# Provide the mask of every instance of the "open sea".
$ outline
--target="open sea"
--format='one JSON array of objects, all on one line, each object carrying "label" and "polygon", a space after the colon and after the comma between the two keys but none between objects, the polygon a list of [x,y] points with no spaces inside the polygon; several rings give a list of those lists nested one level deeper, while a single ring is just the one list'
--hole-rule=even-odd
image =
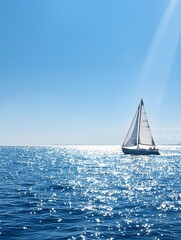
[{"label": "open sea", "polygon": [[181,239],[181,146],[160,146],[160,156],[124,156],[120,146],[50,146],[48,147],[0,147],[0,239],[15,240],[46,240],[50,239],[54,240],[65,239],[77,240],[86,239],[119,239],[146,239],[151,240],[166,239],[170,240]]}]

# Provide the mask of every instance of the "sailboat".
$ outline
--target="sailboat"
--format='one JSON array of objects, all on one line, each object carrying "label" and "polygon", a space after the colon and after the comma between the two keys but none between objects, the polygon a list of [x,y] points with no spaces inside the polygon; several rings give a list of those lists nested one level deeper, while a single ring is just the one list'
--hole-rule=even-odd
[{"label": "sailboat", "polygon": [[153,139],[147,117],[143,100],[141,99],[140,103],[134,117],[130,127],[124,141],[122,146],[122,150],[124,154],[144,155],[160,155],[159,151],[156,147],[155,143]]}]

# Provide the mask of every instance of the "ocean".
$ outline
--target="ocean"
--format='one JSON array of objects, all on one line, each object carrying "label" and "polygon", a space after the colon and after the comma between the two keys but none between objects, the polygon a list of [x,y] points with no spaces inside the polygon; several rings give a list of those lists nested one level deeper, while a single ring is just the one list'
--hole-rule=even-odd
[{"label": "ocean", "polygon": [[17,240],[21,239],[30,240],[89,239],[146,239],[150,240],[169,239],[181,239],[181,146],[160,146],[160,156],[133,156],[123,155],[120,146],[43,146],[41,147],[0,147],[0,239]]}]

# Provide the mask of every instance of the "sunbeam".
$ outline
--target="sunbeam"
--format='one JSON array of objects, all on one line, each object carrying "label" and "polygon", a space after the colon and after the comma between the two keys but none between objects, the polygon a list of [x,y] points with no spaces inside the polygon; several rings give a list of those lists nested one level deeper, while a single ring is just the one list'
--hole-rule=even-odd
[{"label": "sunbeam", "polygon": [[[152,96],[151,98],[156,105],[156,113],[158,113],[161,105],[166,85],[169,78],[169,74],[175,54],[177,47],[181,30],[181,13],[180,15],[181,7],[181,1],[177,0],[171,0],[161,20],[154,37],[147,55],[142,68],[140,75],[139,85],[138,87],[142,97],[147,96]],[[153,95],[157,97],[154,97],[155,101],[153,100]]]},{"label": "sunbeam", "polygon": [[141,74],[141,80],[146,82],[146,81],[148,77],[155,59],[161,43],[164,35],[169,24],[169,22],[173,14],[177,4],[177,0],[172,0],[174,1],[170,1],[170,3],[168,6],[157,30],[153,40],[149,51],[142,69]]}]

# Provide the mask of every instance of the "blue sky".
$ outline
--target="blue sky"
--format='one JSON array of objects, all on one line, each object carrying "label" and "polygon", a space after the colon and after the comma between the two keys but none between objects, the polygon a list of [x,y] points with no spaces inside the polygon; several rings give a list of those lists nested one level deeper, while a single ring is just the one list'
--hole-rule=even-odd
[{"label": "blue sky", "polygon": [[181,142],[181,112],[180,108],[181,98],[181,18],[180,14],[181,4],[179,0],[77,0],[26,0],[0,0],[0,123],[0,145],[30,145],[53,144],[122,144],[134,114],[141,98],[143,98],[156,144]]}]

